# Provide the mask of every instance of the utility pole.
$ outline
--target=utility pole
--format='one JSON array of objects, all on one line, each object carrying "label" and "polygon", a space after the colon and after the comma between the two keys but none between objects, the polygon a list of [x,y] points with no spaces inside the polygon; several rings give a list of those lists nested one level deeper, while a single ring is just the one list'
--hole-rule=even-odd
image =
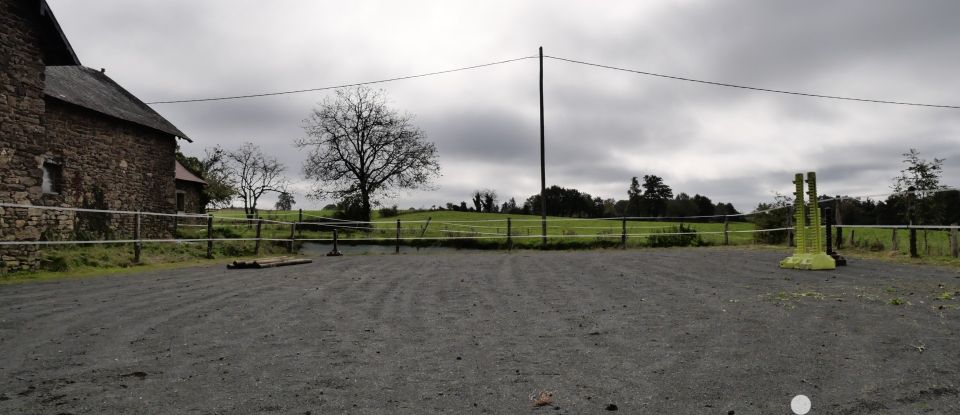
[{"label": "utility pole", "polygon": [[545,189],[545,162],[544,139],[544,110],[543,87],[543,49],[541,45],[539,48],[539,89],[540,111],[540,156],[541,178],[541,187],[542,239],[542,245],[546,247],[547,239],[546,206]]}]

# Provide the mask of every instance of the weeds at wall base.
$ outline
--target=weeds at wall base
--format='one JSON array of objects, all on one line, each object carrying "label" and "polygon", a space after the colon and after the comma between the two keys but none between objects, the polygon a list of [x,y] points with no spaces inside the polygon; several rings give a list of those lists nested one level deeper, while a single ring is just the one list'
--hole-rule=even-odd
[{"label": "weeds at wall base", "polygon": [[[34,271],[23,271],[0,273],[0,283],[78,276],[111,274],[136,269],[162,268],[209,263],[219,263],[225,258],[239,258],[254,256],[254,242],[221,242],[214,245],[213,259],[207,259],[206,243],[144,243],[140,262],[135,264],[132,244],[107,244],[46,247],[40,251],[41,258],[39,270]],[[264,241],[261,246],[260,256],[274,255],[287,252],[287,244]]]}]

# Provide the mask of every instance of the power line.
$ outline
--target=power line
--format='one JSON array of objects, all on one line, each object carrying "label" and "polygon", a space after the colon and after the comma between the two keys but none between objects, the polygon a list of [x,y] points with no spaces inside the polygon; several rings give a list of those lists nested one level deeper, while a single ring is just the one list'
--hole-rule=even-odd
[{"label": "power line", "polygon": [[719,86],[766,92],[810,97],[874,103],[912,106],[956,109],[960,109],[960,106],[917,103],[861,98],[835,96],[791,91],[764,88],[732,84],[710,81],[701,80],[677,76],[641,71],[588,62],[553,56],[544,55],[543,57],[566,62],[614,70],[656,77]]},{"label": "power line", "polygon": [[[848,97],[800,92],[757,87],[710,81],[625,68],[548,55],[544,55],[545,58],[576,64],[637,74],[668,79],[726,87],[773,93],[828,99],[898,105],[924,107],[952,109],[960,109],[960,106],[897,101]],[[470,66],[419,74],[377,80],[314,88],[231,96],[150,102],[146,104],[167,104],[231,100],[311,92],[335,89],[355,86],[376,84],[438,75],[481,68],[510,63],[518,61],[537,58],[537,56],[527,56],[517,58]]]},{"label": "power line", "polygon": [[475,69],[504,64],[529,59],[537,58],[535,55],[517,58],[483,64],[426,73],[385,79],[332,86],[275,92],[207,98],[147,102],[147,104],[163,104],[184,103],[214,101],[230,100],[260,97],[282,95],[326,90],[357,86],[383,83],[450,73]]}]

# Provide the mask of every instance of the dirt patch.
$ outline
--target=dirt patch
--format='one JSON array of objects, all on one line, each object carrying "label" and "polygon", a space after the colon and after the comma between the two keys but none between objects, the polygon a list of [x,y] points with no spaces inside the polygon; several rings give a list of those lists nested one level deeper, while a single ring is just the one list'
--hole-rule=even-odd
[{"label": "dirt patch", "polygon": [[[960,362],[955,353],[960,336],[960,299],[951,294],[960,290],[960,275],[955,270],[858,260],[836,271],[810,272],[777,269],[782,252],[701,248],[687,249],[323,257],[301,267],[227,271],[219,266],[154,272],[139,275],[3,286],[0,294],[0,413],[525,413],[601,413],[613,407],[624,413],[789,413],[790,400],[801,393],[809,397],[816,413],[868,413],[959,412]],[[550,402],[531,406],[531,391],[550,391]]]}]

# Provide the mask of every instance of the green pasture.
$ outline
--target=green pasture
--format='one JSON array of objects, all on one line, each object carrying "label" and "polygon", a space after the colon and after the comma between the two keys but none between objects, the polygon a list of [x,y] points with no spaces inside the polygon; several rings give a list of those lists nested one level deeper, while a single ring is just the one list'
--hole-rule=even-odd
[{"label": "green pasture", "polygon": [[[905,229],[894,230],[889,228],[847,228],[842,230],[843,236],[843,246],[841,250],[845,249],[864,250],[878,252],[894,252],[894,236],[897,240],[896,252],[905,255],[909,254],[909,231]],[[950,234],[949,230],[917,229],[916,234],[918,254],[922,256],[951,256]]]},{"label": "green pasture", "polygon": [[[451,211],[407,211],[393,217],[381,218],[375,210],[371,229],[355,229],[364,226],[357,224],[328,222],[323,225],[303,225],[295,231],[297,239],[331,240],[333,229],[338,229],[340,240],[346,243],[394,243],[397,233],[397,220],[400,220],[400,237],[403,244],[434,245],[445,245],[484,248],[506,247],[507,219],[511,219],[511,233],[514,247],[540,247],[541,224],[539,216],[510,214]],[[601,219],[588,219],[557,217],[547,217],[548,233],[548,244],[561,248],[609,247],[619,245],[622,229],[620,218]],[[722,245],[724,224],[720,222],[686,221],[631,221],[627,220],[627,246],[637,247],[650,245],[651,234],[674,231],[681,224],[696,231],[702,244]],[[893,252],[893,230],[881,228],[843,228],[844,249],[880,252]],[[238,220],[244,217],[242,210],[222,210],[213,213],[215,238],[253,238],[257,235],[255,223]],[[918,253],[925,256],[950,256],[949,230],[917,230]],[[260,211],[260,217],[266,220],[261,226],[261,238],[286,239],[290,237],[290,225],[268,222],[273,221],[296,221],[299,211]],[[754,224],[747,222],[729,222],[729,244],[734,245],[755,244]],[[177,229],[180,238],[206,238],[206,226],[185,226]],[[897,232],[897,251],[906,255],[909,249],[908,230],[898,228]],[[304,221],[313,221],[334,216],[332,211],[304,210]],[[184,219],[185,223],[194,220],[199,224],[205,219]]]},{"label": "green pasture", "polygon": [[[404,244],[449,245],[469,247],[501,247],[507,244],[508,218],[514,247],[540,246],[541,220],[539,216],[510,214],[446,211],[407,211],[393,217],[383,218],[376,214],[370,226],[333,221],[318,225],[311,224],[301,225],[296,229],[296,239],[332,239],[332,229],[338,229],[339,239],[346,243],[393,243],[397,236],[397,220],[400,224],[400,237]],[[556,217],[547,217],[548,242],[559,247],[575,248],[612,246],[620,244],[623,223],[619,218],[605,219],[587,219]],[[699,244],[722,245],[724,224],[720,222],[626,221],[627,246],[648,246],[651,235],[660,232],[674,232],[681,224],[698,232]],[[215,237],[232,238],[252,238],[256,236],[256,224],[242,220],[243,212],[239,210],[213,212]],[[261,238],[289,239],[291,231],[291,224],[270,221],[295,221],[299,216],[297,211],[260,211],[260,217],[265,220],[261,225]],[[739,245],[753,243],[754,233],[746,232],[754,229],[754,224],[742,222],[729,222],[729,243]],[[182,227],[178,228],[178,236],[182,238],[205,238],[207,228],[200,226],[205,219],[196,219],[193,225],[186,223],[194,219],[185,219]],[[304,211],[304,221],[308,222],[332,216],[332,212],[318,211]]]},{"label": "green pasture", "polygon": [[[258,211],[258,216],[264,219],[289,221],[298,219],[300,212],[299,210],[282,211],[280,210],[261,210]],[[216,217],[242,218],[246,217],[243,209],[230,208],[226,209],[210,210],[210,214]],[[314,219],[318,217],[332,217],[335,212],[330,210],[303,210],[304,220]]]}]

